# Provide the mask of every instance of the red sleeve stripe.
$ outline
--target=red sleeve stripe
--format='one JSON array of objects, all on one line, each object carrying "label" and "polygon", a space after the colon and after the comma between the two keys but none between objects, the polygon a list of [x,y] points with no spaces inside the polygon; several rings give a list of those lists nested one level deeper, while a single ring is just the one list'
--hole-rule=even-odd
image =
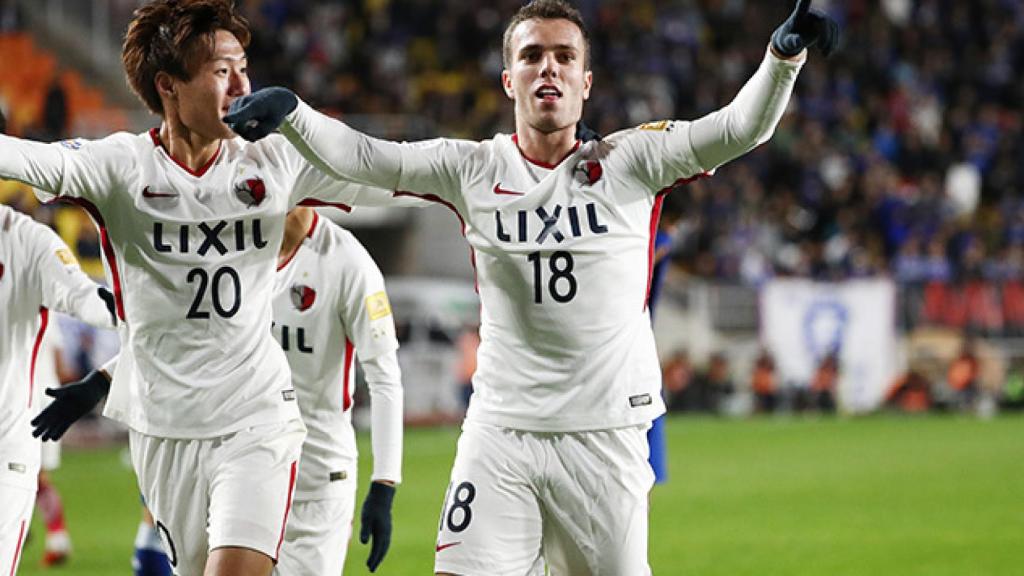
[{"label": "red sleeve stripe", "polygon": [[298,206],[311,207],[327,207],[336,208],[345,212],[348,213],[352,211],[352,207],[342,203],[333,203],[311,198],[307,198],[299,202]]},{"label": "red sleeve stripe", "polygon": [[[423,194],[407,191],[394,191],[394,197],[405,196],[409,196],[416,197],[443,205],[449,209],[456,215],[460,222],[462,235],[466,238],[466,224],[464,219],[455,206],[451,203],[442,199],[436,195],[432,194]],[[479,289],[477,277],[477,268],[475,256],[475,249],[470,244],[470,258],[474,273],[474,286],[475,290],[479,295]]]},{"label": "red sleeve stripe", "polygon": [[58,199],[80,206],[90,215],[100,228],[101,244],[105,258],[110,270],[117,313],[119,321],[125,321],[125,315],[122,294],[122,288],[119,271],[115,254],[104,220],[97,207],[89,201],[81,198],[70,198],[62,197]]},{"label": "red sleeve stripe", "polygon": [[278,561],[280,549],[284,540],[287,523],[291,508],[296,481],[297,467],[297,461],[293,461],[290,468],[290,475],[288,492],[285,512],[280,533],[279,541],[276,548],[274,558],[275,563]]},{"label": "red sleeve stripe", "polygon": [[348,410],[352,407],[351,379],[352,365],[354,349],[353,343],[348,339],[346,339],[343,366],[343,412]]},{"label": "red sleeve stripe", "polygon": [[48,326],[48,318],[49,316],[47,307],[40,307],[39,311],[40,315],[40,325],[33,348],[30,367],[29,390],[28,405],[31,409],[34,393],[34,380],[36,364],[38,355],[45,332]]},{"label": "red sleeve stripe", "polygon": [[700,179],[707,178],[712,175],[708,173],[704,173],[691,177],[678,179],[671,185],[657,192],[652,210],[649,228],[648,267],[646,289],[646,293],[643,301],[644,305],[643,309],[647,311],[650,295],[650,289],[654,265],[654,255],[655,251],[654,247],[657,233],[657,227],[660,217],[665,196],[674,189]]},{"label": "red sleeve stripe", "polygon": [[21,521],[18,539],[14,553],[13,560],[9,574],[9,576],[14,576],[18,565],[23,543],[24,543],[24,538],[26,526],[26,520]]}]

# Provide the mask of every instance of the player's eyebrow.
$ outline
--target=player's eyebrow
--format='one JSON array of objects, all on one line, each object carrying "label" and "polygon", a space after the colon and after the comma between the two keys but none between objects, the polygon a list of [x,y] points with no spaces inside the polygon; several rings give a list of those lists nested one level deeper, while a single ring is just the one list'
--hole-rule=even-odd
[{"label": "player's eyebrow", "polygon": [[243,53],[239,56],[235,56],[224,54],[215,54],[212,59],[214,61],[224,60],[230,62],[242,62],[247,61],[247,55]]},{"label": "player's eyebrow", "polygon": [[566,51],[577,52],[577,47],[567,44],[559,44],[547,46],[538,43],[534,43],[523,46],[519,49],[519,54],[522,55],[528,53],[528,52],[548,50],[561,52]]}]

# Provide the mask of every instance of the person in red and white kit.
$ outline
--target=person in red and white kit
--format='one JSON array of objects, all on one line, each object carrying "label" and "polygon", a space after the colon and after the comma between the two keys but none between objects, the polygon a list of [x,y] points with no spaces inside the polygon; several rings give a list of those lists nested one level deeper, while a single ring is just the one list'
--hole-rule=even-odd
[{"label": "person in red and white kit", "polygon": [[[374,468],[370,490],[361,515],[361,541],[365,544],[374,535],[367,566],[375,572],[388,550],[391,531],[390,501],[401,478],[403,401],[394,322],[382,274],[368,253],[350,232],[318,216],[311,208],[299,207],[289,212],[279,256],[273,303],[273,333],[287,356],[297,399],[308,434],[303,445],[295,493],[275,574],[284,576],[312,574],[328,576],[342,574],[354,514],[358,455],[351,415],[357,355],[371,396],[371,427]],[[35,435],[54,440],[96,403],[73,406],[60,396],[34,423]],[[112,389],[109,377],[91,377],[68,387],[97,401]],[[116,372],[116,359],[102,367],[107,372]],[[114,387],[115,398],[122,397],[119,381]],[[387,501],[385,506],[375,505],[374,501]]]},{"label": "person in red and white kit", "polygon": [[234,136],[221,119],[233,101],[250,92],[245,47],[249,40],[249,28],[228,0],[156,0],[137,9],[127,29],[122,56],[129,84],[150,110],[161,117],[161,126],[143,134],[120,133],[95,141],[76,140],[47,144],[0,136],[0,176],[36,187],[41,200],[65,199],[85,208],[101,228],[101,241],[120,325],[121,351],[114,378],[123,382],[108,401],[104,414],[129,426],[131,456],[141,491],[168,546],[178,576],[269,575],[277,560],[295,487],[299,456],[305,435],[285,355],[269,333],[274,274],[287,211],[301,203],[329,204],[345,208],[357,199],[359,187],[327,177],[305,161],[282,137],[251,144]]},{"label": "person in red and white kit", "polygon": [[583,144],[573,135],[592,84],[587,33],[579,13],[562,0],[536,0],[520,9],[505,31],[503,89],[514,104],[516,133],[478,142],[442,138],[423,146],[376,140],[313,110],[285,88],[267,88],[234,102],[225,121],[242,137],[255,141],[279,129],[311,163],[336,176],[441,202],[457,213],[472,251],[481,303],[480,347],[473,391],[442,512],[434,565],[437,574],[522,576],[549,569],[552,574],[644,575],[650,571],[647,561],[648,494],[653,480],[645,434],[652,420],[663,413],[658,359],[646,306],[656,225],[663,193],[686,180],[710,175],[717,167],[767,141],[785,111],[808,46],[821,41],[826,52],[835,46],[835,22],[808,9],[811,0],[799,0],[795,12],[777,31],[758,70],[729,105],[696,121],[656,121]]},{"label": "person in red and white kit", "polygon": [[[357,447],[351,418],[357,356],[370,392],[373,468],[369,498],[391,499],[392,487],[401,480],[403,401],[394,322],[382,274],[369,254],[350,232],[318,216],[312,209],[299,207],[289,214],[275,282],[273,333],[287,356],[302,415],[308,431],[302,452],[294,501],[277,570],[282,576],[309,574],[335,576],[342,574],[355,506]],[[360,540],[365,544],[375,528],[380,535],[374,539],[367,564],[373,572],[384,557],[390,540],[391,518],[363,505]]]},{"label": "person in red and white kit", "polygon": [[98,327],[113,328],[115,324],[112,298],[84,274],[69,249],[52,230],[0,203],[0,324],[3,328],[0,332],[0,573],[12,574],[16,572],[35,501],[42,446],[32,438],[30,421],[39,408],[35,378],[39,350],[50,320],[50,310],[69,314]]}]

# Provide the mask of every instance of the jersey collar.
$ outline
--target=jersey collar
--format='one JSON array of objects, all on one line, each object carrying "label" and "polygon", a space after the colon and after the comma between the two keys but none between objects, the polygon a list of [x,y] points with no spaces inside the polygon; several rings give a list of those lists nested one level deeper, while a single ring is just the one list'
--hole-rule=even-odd
[{"label": "jersey collar", "polygon": [[202,166],[197,170],[194,171],[178,159],[173,156],[160,139],[159,128],[152,128],[149,132],[155,146],[161,148],[172,161],[189,174],[198,178],[203,176],[216,161],[223,147],[223,141],[220,142],[216,153]]},{"label": "jersey collar", "polygon": [[537,160],[531,158],[525,154],[519,145],[517,134],[513,134],[511,138],[517,149],[523,158],[530,163],[546,169],[554,169],[566,159],[578,150],[581,144],[581,140],[577,139],[572,149],[565,154],[556,164],[551,164]]}]

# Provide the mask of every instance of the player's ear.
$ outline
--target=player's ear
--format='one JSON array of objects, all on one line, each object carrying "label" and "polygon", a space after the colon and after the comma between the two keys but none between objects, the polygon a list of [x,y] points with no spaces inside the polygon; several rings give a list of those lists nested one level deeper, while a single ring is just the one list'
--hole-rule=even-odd
[{"label": "player's ear", "polygon": [[175,87],[173,79],[168,73],[160,71],[156,73],[154,81],[158,94],[163,98],[173,99],[175,96]]},{"label": "player's ear", "polygon": [[507,70],[503,70],[501,77],[502,82],[502,86],[505,92],[509,99],[515,100],[511,80],[511,73]]},{"label": "player's ear", "polygon": [[593,79],[593,75],[591,70],[586,70],[584,74],[583,89],[583,99],[588,100],[590,95]]}]

